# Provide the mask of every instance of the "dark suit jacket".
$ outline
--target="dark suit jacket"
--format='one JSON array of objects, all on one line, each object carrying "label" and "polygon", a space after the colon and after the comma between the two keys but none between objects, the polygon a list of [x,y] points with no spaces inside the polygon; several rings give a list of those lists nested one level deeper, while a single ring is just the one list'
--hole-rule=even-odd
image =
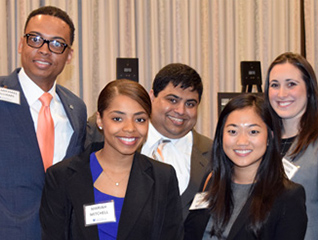
[{"label": "dark suit jacket", "polygon": [[[305,201],[305,193],[304,189],[301,185],[293,183],[290,187],[286,188],[276,200],[271,211],[268,219],[261,231],[261,237],[258,239],[265,240],[303,240],[305,235],[307,224],[307,219]],[[205,230],[210,217],[207,209],[200,210],[191,210],[185,222],[185,235],[184,240],[198,240],[202,239]],[[249,209],[251,201],[251,198],[249,198],[236,219],[229,233],[227,240],[256,240],[257,238],[253,235],[252,231],[247,228],[249,221]],[[201,186],[203,186],[204,180]]]},{"label": "dark suit jacket", "polygon": [[204,176],[208,172],[209,168],[208,167],[210,159],[212,146],[212,140],[198,133],[194,130],[192,130],[193,134],[193,142],[191,158],[190,180],[187,188],[181,196],[183,216],[184,221],[186,219],[189,213],[189,208],[195,195],[200,189],[200,184]]},{"label": "dark suit jacket", "polygon": [[[0,86],[19,91],[21,103],[20,105],[0,100],[0,162],[1,166],[0,171],[0,240],[37,240],[41,239],[41,231],[39,219],[39,210],[41,197],[45,174],[33,122],[28,104],[18,81],[17,73],[21,69],[16,69],[11,75],[4,77],[0,77]],[[86,120],[87,116],[85,103],[68,90],[61,86],[57,85],[56,91],[60,98],[74,131],[67,150],[66,158],[82,152],[85,136]]]},{"label": "dark suit jacket", "polygon": [[[195,130],[192,130],[193,134],[193,142],[191,158],[191,168],[189,185],[188,186],[181,196],[182,205],[183,219],[185,220],[189,212],[189,208],[193,199],[194,195],[198,192],[200,188],[200,184],[204,175],[207,171],[210,159],[212,146],[212,140],[209,138],[196,132]],[[87,124],[87,134],[85,144],[85,146],[89,146],[93,142],[100,142],[104,141],[103,136],[96,126],[96,115],[94,114],[88,119]]]},{"label": "dark suit jacket", "polygon": [[[175,171],[171,166],[155,161],[143,155],[136,153],[134,158],[118,228],[118,240],[130,239],[173,240],[178,240],[183,238],[183,229],[180,200],[178,186]],[[99,239],[97,225],[86,227],[84,225],[83,205],[94,203],[94,197],[93,184],[90,166],[90,153],[99,149],[102,144],[96,148],[89,148],[82,154],[57,164],[48,169],[44,188],[40,213],[42,228],[43,240],[60,240],[64,239],[85,240],[95,240]]]}]

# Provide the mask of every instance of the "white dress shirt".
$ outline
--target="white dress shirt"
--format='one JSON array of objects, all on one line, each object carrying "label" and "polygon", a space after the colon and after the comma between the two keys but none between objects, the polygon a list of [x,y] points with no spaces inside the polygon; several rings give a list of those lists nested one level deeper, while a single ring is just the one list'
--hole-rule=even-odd
[{"label": "white dress shirt", "polygon": [[[68,146],[72,135],[74,131],[67,116],[62,103],[59,97],[56,93],[56,81],[53,86],[49,92],[53,97],[50,105],[50,109],[51,113],[54,123],[54,151],[53,164],[54,164],[60,161],[65,157]],[[29,78],[26,74],[22,67],[18,75],[19,81],[25,96],[30,108],[30,112],[34,123],[35,132],[37,129],[38,114],[41,108],[42,104],[39,99],[42,95],[45,92]]]},{"label": "white dress shirt", "polygon": [[189,183],[190,178],[191,158],[193,139],[193,135],[191,131],[183,137],[178,139],[171,139],[166,137],[162,135],[155,129],[150,122],[148,133],[147,140],[142,148],[141,153],[149,157],[153,158],[153,152],[156,151],[158,144],[162,139],[166,139],[172,141],[164,145],[162,152],[164,162],[169,164],[173,166],[176,171],[177,176],[179,185],[180,195],[185,191]]}]

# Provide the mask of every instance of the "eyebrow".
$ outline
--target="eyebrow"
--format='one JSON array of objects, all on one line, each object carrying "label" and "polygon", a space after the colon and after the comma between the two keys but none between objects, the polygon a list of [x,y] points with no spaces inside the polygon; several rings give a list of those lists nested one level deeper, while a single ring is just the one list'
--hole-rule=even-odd
[{"label": "eyebrow", "polygon": [[[182,99],[182,98],[174,94],[169,94],[165,96],[168,97],[173,97],[178,99]],[[195,99],[186,99],[186,102],[193,101],[197,103],[199,101]]]},{"label": "eyebrow", "polygon": [[137,115],[136,116],[145,114],[147,115],[148,114],[144,111],[140,111],[142,112],[138,112],[133,115]]},{"label": "eyebrow", "polygon": [[225,127],[237,127],[237,125],[232,123],[225,125]]},{"label": "eyebrow", "polygon": [[35,31],[31,31],[27,34],[33,34],[38,35],[45,39],[46,40],[63,40],[66,44],[66,40],[64,38],[57,36],[55,36],[50,39],[47,39],[43,36],[44,35],[39,32]]},{"label": "eyebrow", "polygon": [[[225,126],[226,127],[231,127],[229,126],[238,127],[238,125],[233,123],[231,123]],[[247,126],[249,127],[262,127],[258,124],[251,124],[249,125]]]},{"label": "eyebrow", "polygon": [[[297,81],[298,83],[298,80],[297,79],[288,78],[286,79],[283,80],[288,82],[289,81]],[[271,79],[270,82],[274,81],[278,81],[277,82],[280,80],[275,79]]]},{"label": "eyebrow", "polygon": [[[118,110],[115,110],[109,113],[114,113],[124,115],[126,115],[126,113]],[[138,116],[139,115],[148,114],[144,111],[139,111],[141,112],[137,112],[132,115],[134,115]]]},{"label": "eyebrow", "polygon": [[290,78],[288,79],[284,79],[287,81],[295,81],[299,82],[299,80]]}]

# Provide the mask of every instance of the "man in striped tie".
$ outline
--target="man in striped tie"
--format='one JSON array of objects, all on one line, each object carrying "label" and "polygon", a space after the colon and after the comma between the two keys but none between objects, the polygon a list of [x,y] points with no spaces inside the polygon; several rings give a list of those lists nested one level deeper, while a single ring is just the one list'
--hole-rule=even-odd
[{"label": "man in striped tie", "polygon": [[200,134],[193,129],[197,121],[198,107],[202,96],[203,88],[201,77],[194,69],[187,65],[179,63],[172,63],[162,68],[155,77],[150,94],[152,102],[152,111],[147,140],[142,149],[142,153],[150,157],[157,156],[153,154],[159,150],[161,156],[156,159],[170,164],[175,168],[177,175],[182,204],[182,210],[184,219],[188,216],[190,205],[194,196],[198,192],[202,178],[206,171],[206,167],[209,161],[210,151],[212,147],[212,140],[207,137]]}]

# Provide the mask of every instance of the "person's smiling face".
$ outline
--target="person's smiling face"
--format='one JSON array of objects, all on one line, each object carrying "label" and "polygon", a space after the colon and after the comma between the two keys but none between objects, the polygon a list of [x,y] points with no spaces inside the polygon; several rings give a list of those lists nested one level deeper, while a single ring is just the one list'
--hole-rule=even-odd
[{"label": "person's smiling face", "polygon": [[138,102],[127,96],[123,95],[116,95],[112,100],[108,108],[103,111],[102,118],[98,112],[97,115],[97,125],[102,128],[103,133],[105,140],[104,147],[108,154],[123,155],[133,155],[141,144],[145,141],[148,132],[149,118],[145,110]]},{"label": "person's smiling face", "polygon": [[150,95],[152,102],[152,110],[151,121],[156,130],[166,137],[173,139],[181,138],[191,131],[195,125],[197,120],[197,112],[199,101],[199,95],[197,91],[192,91],[191,87],[184,89],[179,86],[174,87],[172,83],[169,83],[163,90],[159,92],[156,98],[151,90]]},{"label": "person's smiling face", "polygon": [[[71,61],[73,49],[68,48],[61,54],[57,54],[50,51],[46,42],[41,48],[33,48],[27,44],[27,37],[22,37],[19,44],[18,51],[21,55],[22,66],[29,78],[42,88],[45,86],[53,86],[54,82],[59,74],[61,73],[64,68],[65,64]],[[53,16],[45,15],[37,15],[32,17],[28,23],[25,30],[25,34],[32,34],[40,36],[47,40],[56,40],[70,45],[71,31],[69,25],[61,19]],[[42,89],[46,91],[50,89]]]},{"label": "person's smiling face", "polygon": [[269,88],[268,95],[270,103],[275,112],[284,120],[292,119],[293,120],[297,119],[298,123],[306,110],[307,104],[307,91],[305,81],[303,80],[301,72],[298,68],[287,62],[282,64],[275,65],[272,69],[269,76]]},{"label": "person's smiling face", "polygon": [[256,173],[267,147],[267,137],[268,139],[267,127],[261,118],[255,111],[254,107],[247,107],[242,109],[236,110],[230,113],[225,123],[223,133],[223,149],[228,158],[233,162],[234,166],[234,172],[241,170],[247,171],[251,173],[255,176]]}]

